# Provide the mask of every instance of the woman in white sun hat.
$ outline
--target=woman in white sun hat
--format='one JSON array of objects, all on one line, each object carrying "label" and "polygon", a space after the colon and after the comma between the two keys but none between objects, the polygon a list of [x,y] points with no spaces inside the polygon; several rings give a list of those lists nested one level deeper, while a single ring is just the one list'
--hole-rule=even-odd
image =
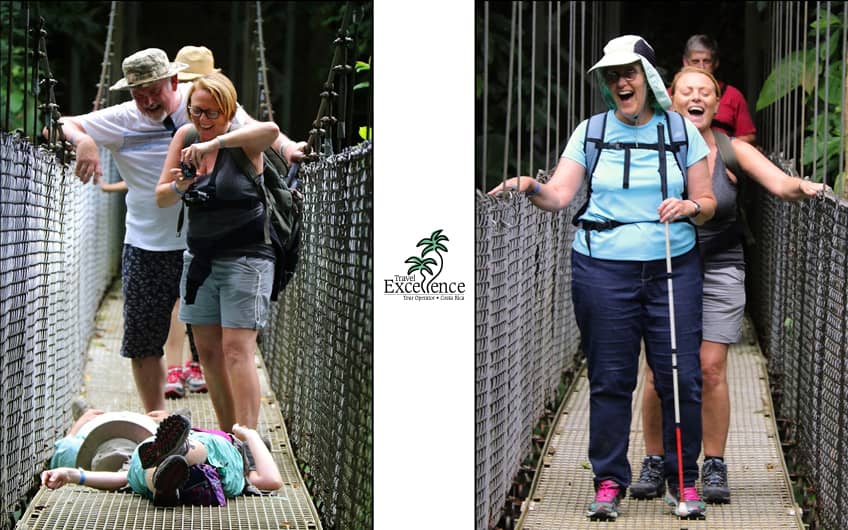
[{"label": "woman in white sun hat", "polygon": [[[641,346],[644,341],[648,364],[653,368],[663,411],[663,438],[666,456],[664,472],[676,506],[674,514],[702,517],[705,509],[695,488],[701,440],[701,376],[698,352],[701,340],[702,282],[695,227],[713,216],[715,205],[706,163],[708,147],[694,126],[675,113],[666,111],[672,105],[655,64],[655,52],[642,36],[627,35],[615,38],[604,47],[604,57],[591,68],[609,110],[581,123],[573,132],[552,177],[545,184],[529,177],[511,178],[489,193],[513,190],[524,193],[535,206],[553,212],[567,207],[587,180],[588,199],[573,220],[578,227],[572,247],[572,299],[586,357],[591,391],[589,457],[593,469],[596,494],[586,513],[590,518],[612,520],[618,516],[620,503],[633,477],[627,457],[631,420],[632,394],[636,387]],[[682,436],[683,494],[678,491],[669,292],[666,259],[667,240],[672,264],[680,417]]]}]

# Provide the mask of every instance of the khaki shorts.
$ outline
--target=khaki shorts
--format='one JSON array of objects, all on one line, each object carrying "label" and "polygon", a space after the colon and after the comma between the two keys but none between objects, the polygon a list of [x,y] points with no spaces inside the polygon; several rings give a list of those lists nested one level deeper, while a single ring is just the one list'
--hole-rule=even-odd
[{"label": "khaki shorts", "polygon": [[703,339],[708,341],[725,344],[732,344],[738,342],[741,338],[741,329],[746,299],[745,288],[745,270],[732,266],[725,266],[718,268],[709,268],[705,270],[703,286],[704,291],[703,300]]}]

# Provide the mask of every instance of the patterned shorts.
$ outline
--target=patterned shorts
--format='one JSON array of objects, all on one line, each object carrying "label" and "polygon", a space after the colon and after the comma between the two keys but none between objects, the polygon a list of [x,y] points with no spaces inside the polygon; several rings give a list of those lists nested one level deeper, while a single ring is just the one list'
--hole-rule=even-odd
[{"label": "patterned shorts", "polygon": [[121,350],[121,356],[129,358],[161,357],[168,334],[172,309],[179,296],[179,286],[182,267],[182,250],[168,251],[149,251],[125,244],[122,255],[122,276],[124,303],[123,313],[124,321],[124,333]]}]

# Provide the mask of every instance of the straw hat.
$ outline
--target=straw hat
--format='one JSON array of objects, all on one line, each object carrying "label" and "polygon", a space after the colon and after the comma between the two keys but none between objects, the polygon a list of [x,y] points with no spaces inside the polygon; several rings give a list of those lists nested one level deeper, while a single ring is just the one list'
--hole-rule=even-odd
[{"label": "straw hat", "polygon": [[187,64],[188,68],[178,74],[178,79],[180,82],[189,81],[214,73],[220,72],[222,69],[214,67],[214,57],[212,52],[204,46],[185,46],[180,49],[175,58],[176,62]]},{"label": "straw hat", "polygon": [[122,67],[124,77],[110,87],[110,90],[126,90],[150,84],[156,81],[170,77],[187,68],[187,64],[177,62],[171,63],[163,50],[156,48],[149,48],[134,53],[123,60]]},{"label": "straw hat", "polygon": [[137,445],[144,440],[155,435],[157,425],[155,421],[146,415],[132,412],[107,412],[96,417],[81,428],[79,434],[85,437],[77,455],[76,467],[97,471],[118,471],[129,458]]}]

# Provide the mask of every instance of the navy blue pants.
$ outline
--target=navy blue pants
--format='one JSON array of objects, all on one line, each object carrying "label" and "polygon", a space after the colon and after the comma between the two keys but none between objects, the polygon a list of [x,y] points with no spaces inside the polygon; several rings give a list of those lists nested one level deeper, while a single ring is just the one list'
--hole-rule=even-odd
[{"label": "navy blue pants", "polygon": [[[627,488],[633,478],[627,458],[632,412],[632,397],[637,383],[639,356],[643,340],[649,366],[653,370],[656,389],[662,404],[666,478],[674,486],[678,485],[668,288],[665,259],[647,262],[603,260],[572,252],[572,294],[575,313],[586,358],[590,385],[590,425],[589,458],[593,468],[596,487],[602,480],[612,480]],[[674,297],[684,480],[684,486],[694,486],[699,473],[697,462],[702,443],[700,346],[702,333],[702,276],[698,252],[694,250],[671,260]]]}]

